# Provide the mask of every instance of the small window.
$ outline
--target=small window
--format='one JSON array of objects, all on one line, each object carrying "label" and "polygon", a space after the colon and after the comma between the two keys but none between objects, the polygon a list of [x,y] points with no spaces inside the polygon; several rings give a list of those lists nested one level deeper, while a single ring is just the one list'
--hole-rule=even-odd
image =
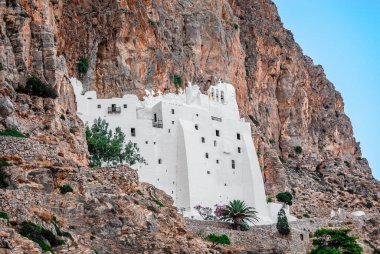
[{"label": "small window", "polygon": [[235,169],[235,160],[230,161],[232,162],[232,169]]},{"label": "small window", "polygon": [[196,114],[197,118],[199,115],[200,114]]},{"label": "small window", "polygon": [[172,122],[173,126],[175,122],[173,120]]},{"label": "small window", "polygon": [[227,186],[226,182],[224,185],[225,186]]},{"label": "small window", "polygon": [[237,139],[240,140],[241,136],[240,137],[240,133],[237,133]]},{"label": "small window", "polygon": [[145,141],[146,144],[148,144],[148,141]]},{"label": "small window", "polygon": [[157,178],[157,181],[159,181],[159,178]]},{"label": "small window", "polygon": [[97,108],[101,108],[101,104],[99,104],[98,103]]},{"label": "small window", "polygon": [[209,154],[207,153],[205,153],[205,158],[209,158]]},{"label": "small window", "polygon": [[216,160],[216,163],[219,164],[219,160]]},{"label": "small window", "polygon": [[174,109],[171,109],[171,113],[174,114],[175,114],[175,113]]},{"label": "small window", "polygon": [[123,107],[126,108],[127,108],[127,104],[124,104]]},{"label": "small window", "polygon": [[220,131],[218,130],[216,130],[216,136],[220,137],[218,136],[220,136]]},{"label": "small window", "polygon": [[207,171],[207,174],[210,174],[210,171]]},{"label": "small window", "polygon": [[215,139],[214,141],[214,147],[218,146],[217,145],[217,141]]},{"label": "small window", "polygon": [[162,158],[158,159],[158,164],[162,164],[162,159],[160,159]]},{"label": "small window", "polygon": [[195,129],[198,130],[198,124],[195,124]]},{"label": "small window", "polygon": [[221,91],[221,102],[224,103],[224,91]]},{"label": "small window", "polygon": [[154,145],[156,145],[156,142],[154,142]]},{"label": "small window", "polygon": [[205,138],[203,136],[201,139],[202,143],[205,143]]},{"label": "small window", "polygon": [[131,128],[131,136],[134,137],[136,136],[136,133],[135,128]]},{"label": "small window", "polygon": [[172,132],[170,131],[172,130],[168,129],[168,133]]},{"label": "small window", "polygon": [[237,150],[238,150],[238,153],[241,153],[241,148],[239,146]]}]

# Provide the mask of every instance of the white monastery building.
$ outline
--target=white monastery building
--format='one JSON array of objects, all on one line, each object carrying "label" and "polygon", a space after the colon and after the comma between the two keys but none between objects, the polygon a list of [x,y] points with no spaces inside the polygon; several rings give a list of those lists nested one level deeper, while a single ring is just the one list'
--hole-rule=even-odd
[{"label": "white monastery building", "polygon": [[250,124],[240,118],[234,88],[231,84],[221,83],[210,87],[207,94],[202,94],[198,86],[189,84],[184,93],[163,95],[159,93],[156,97],[152,92],[148,92],[144,100],[140,101],[136,95],[125,95],[121,98],[98,99],[95,91],[83,92],[82,84],[74,78],[70,80],[75,92],[77,104],[77,114],[84,122],[90,125],[99,117],[106,120],[112,129],[120,127],[126,135],[126,141],[130,140],[138,146],[140,153],[146,160],[146,164],[133,165],[137,169],[141,181],[151,183],[173,197],[175,204],[183,213],[185,217],[200,218],[194,207],[198,205],[212,208],[217,204],[228,204],[230,200],[238,199],[243,200],[250,206],[254,206],[261,221],[257,224],[269,224],[277,221],[277,214],[282,205],[271,203],[267,204],[263,180],[255,148],[252,140]]}]

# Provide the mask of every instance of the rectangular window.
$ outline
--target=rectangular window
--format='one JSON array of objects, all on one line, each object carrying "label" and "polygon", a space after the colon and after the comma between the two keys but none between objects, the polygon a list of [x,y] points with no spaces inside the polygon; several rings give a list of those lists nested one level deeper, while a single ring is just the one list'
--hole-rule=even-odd
[{"label": "rectangular window", "polygon": [[216,130],[216,136],[220,137],[218,136],[220,136],[220,131],[218,130]]},{"label": "rectangular window", "polygon": [[198,124],[195,124],[195,129],[198,130]]},{"label": "rectangular window", "polygon": [[218,146],[217,145],[217,141],[215,139],[214,141],[214,147]]},{"label": "rectangular window", "polygon": [[158,159],[158,164],[162,164],[162,159]]},{"label": "rectangular window", "polygon": [[127,104],[124,104],[123,107],[126,108],[127,108]]},{"label": "rectangular window", "polygon": [[174,109],[171,109],[171,113],[174,114],[175,113]]},{"label": "rectangular window", "polygon": [[230,161],[232,162],[232,169],[235,169],[235,160]]},{"label": "rectangular window", "polygon": [[134,137],[136,136],[136,133],[135,128],[131,128],[131,136]]},{"label": "rectangular window", "polygon": [[201,139],[202,143],[205,143],[205,138],[203,136]]},{"label": "rectangular window", "polygon": [[241,136],[240,138],[240,133],[237,133],[237,139],[240,140]]},{"label": "rectangular window", "polygon": [[99,104],[98,103],[97,108],[101,108],[101,104]]},{"label": "rectangular window", "polygon": [[205,153],[205,158],[209,158],[209,154],[207,153]]},{"label": "rectangular window", "polygon": [[241,149],[242,148],[238,147],[238,153],[241,153]]}]

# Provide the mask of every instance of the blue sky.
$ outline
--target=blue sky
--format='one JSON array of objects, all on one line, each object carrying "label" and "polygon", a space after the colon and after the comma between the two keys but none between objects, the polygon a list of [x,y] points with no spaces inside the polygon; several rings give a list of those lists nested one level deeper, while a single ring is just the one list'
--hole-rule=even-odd
[{"label": "blue sky", "polygon": [[353,0],[274,0],[285,27],[293,32],[295,39],[303,49],[304,53],[312,58],[315,64],[322,64],[328,78],[342,94],[345,104],[345,112],[351,119],[354,129],[354,135],[361,144],[363,156],[368,159],[374,175],[378,179],[380,179],[380,57],[380,0],[365,0],[361,1]]}]

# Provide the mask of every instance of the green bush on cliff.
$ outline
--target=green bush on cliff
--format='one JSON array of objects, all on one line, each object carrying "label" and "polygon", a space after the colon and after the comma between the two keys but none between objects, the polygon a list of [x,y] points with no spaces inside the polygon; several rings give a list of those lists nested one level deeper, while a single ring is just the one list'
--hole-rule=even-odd
[{"label": "green bush on cliff", "polygon": [[175,74],[173,79],[174,83],[176,89],[180,89],[178,88],[182,87],[183,83],[182,77],[177,74]]},{"label": "green bush on cliff", "polygon": [[314,249],[308,254],[360,254],[363,252],[363,248],[356,242],[357,238],[347,234],[352,230],[348,229],[318,229],[315,233],[310,235]]},{"label": "green bush on cliff", "polygon": [[61,194],[65,194],[69,192],[73,192],[73,191],[72,187],[68,184],[65,184],[61,186],[60,187]]},{"label": "green bush on cliff", "polygon": [[2,211],[0,211],[0,218],[7,220],[9,220],[9,215],[6,213]]},{"label": "green bush on cliff", "polygon": [[278,201],[290,206],[291,204],[292,206],[292,198],[293,198],[291,193],[287,192],[281,192],[276,195],[276,198]]},{"label": "green bush on cliff", "polygon": [[219,244],[228,245],[232,244],[228,236],[224,234],[220,235],[213,234],[209,234],[205,239],[213,243],[213,246],[211,247],[214,247]]},{"label": "green bush on cliff", "polygon": [[104,120],[97,118],[91,127],[87,126],[86,131],[86,138],[90,155],[90,167],[100,167],[102,164],[113,165],[126,163],[130,165],[133,165],[137,163],[145,163],[145,159],[139,154],[139,148],[134,144],[130,141],[125,145],[125,136],[120,127],[116,128],[115,132],[109,129],[109,124]]},{"label": "green bush on cliff", "polygon": [[8,129],[0,131],[0,136],[9,136],[16,137],[25,138],[26,136],[17,130],[13,129]]},{"label": "green bush on cliff", "polygon": [[77,64],[77,66],[78,72],[83,74],[87,72],[89,68],[89,60],[86,58],[80,58]]},{"label": "green bush on cliff", "polygon": [[45,83],[38,78],[36,77],[30,77],[27,81],[25,86],[20,86],[17,88],[17,92],[22,93],[24,93],[32,96],[36,96],[44,98],[50,98],[54,99],[58,97],[58,95],[55,89],[49,84]]},{"label": "green bush on cliff", "polygon": [[[64,241],[57,238],[51,231],[33,223],[29,221],[24,221],[21,223],[21,227],[19,233],[23,236],[37,243],[44,251],[48,251],[53,252],[51,247],[53,247],[61,245],[65,243]],[[49,244],[46,243],[48,242]]]},{"label": "green bush on cliff", "polygon": [[297,154],[301,154],[303,150],[301,146],[296,146],[294,149]]}]

